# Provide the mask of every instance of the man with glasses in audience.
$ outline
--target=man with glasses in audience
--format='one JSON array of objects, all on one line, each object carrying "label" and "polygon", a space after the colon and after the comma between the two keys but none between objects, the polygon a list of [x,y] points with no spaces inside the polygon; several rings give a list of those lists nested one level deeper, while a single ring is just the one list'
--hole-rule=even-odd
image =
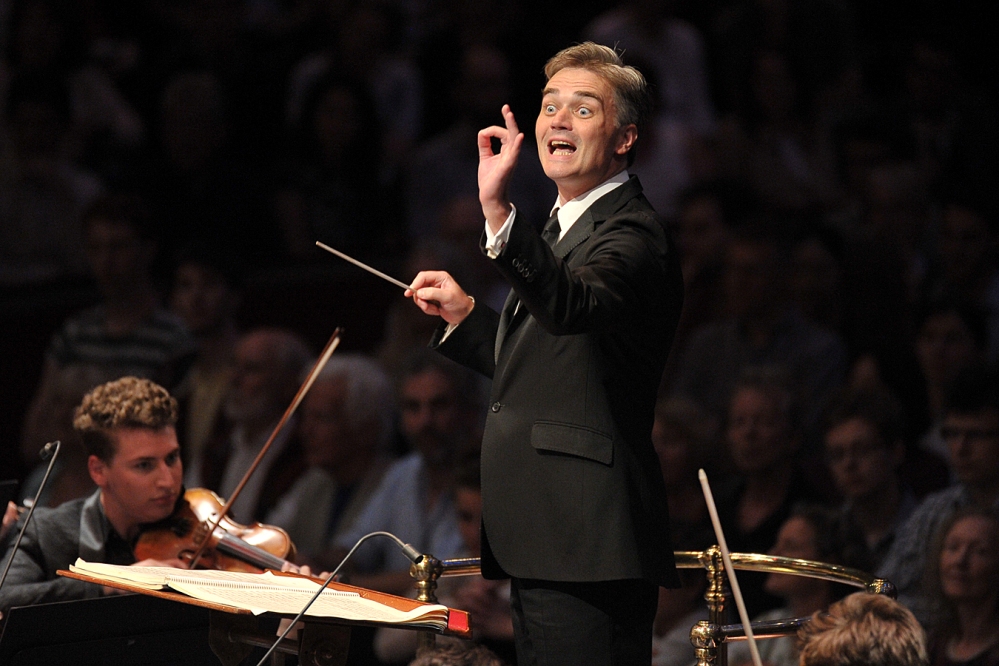
[{"label": "man with glasses in audience", "polygon": [[900,530],[878,573],[897,586],[900,600],[911,609],[922,622],[927,620],[928,611],[923,592],[926,553],[939,528],[956,509],[971,505],[999,508],[999,381],[994,373],[973,369],[960,376],[952,387],[940,432],[948,448],[951,468],[957,481],[954,485],[927,496]]}]

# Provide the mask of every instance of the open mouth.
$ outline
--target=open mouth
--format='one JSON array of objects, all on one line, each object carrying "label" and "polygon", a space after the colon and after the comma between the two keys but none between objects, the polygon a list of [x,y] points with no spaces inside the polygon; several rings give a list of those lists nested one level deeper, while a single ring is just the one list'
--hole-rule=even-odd
[{"label": "open mouth", "polygon": [[572,143],[562,140],[551,140],[548,144],[548,150],[551,155],[569,155],[575,152],[576,148]]}]

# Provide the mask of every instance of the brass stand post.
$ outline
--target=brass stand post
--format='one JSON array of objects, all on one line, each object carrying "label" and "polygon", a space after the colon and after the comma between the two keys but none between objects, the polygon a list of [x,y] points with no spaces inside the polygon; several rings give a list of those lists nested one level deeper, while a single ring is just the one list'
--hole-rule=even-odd
[{"label": "brass stand post", "polygon": [[[443,572],[442,562],[431,555],[425,555],[419,563],[412,564],[410,568],[410,574],[416,581],[416,586],[418,591],[417,600],[426,603],[437,603],[436,593],[437,580]],[[435,644],[435,632],[421,629],[418,633],[418,650],[425,647],[432,648]]]}]

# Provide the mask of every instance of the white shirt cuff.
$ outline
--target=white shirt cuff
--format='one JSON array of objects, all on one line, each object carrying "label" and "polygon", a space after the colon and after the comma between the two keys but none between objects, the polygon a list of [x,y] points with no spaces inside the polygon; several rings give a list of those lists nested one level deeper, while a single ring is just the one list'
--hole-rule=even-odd
[{"label": "white shirt cuff", "polygon": [[[449,336],[460,324],[460,322],[456,324],[449,323],[446,327],[444,332],[438,344],[443,343]],[[469,295],[468,297],[472,302],[474,310],[475,304],[475,298]]]},{"label": "white shirt cuff", "polygon": [[485,247],[488,258],[495,259],[500,255],[508,242],[511,227],[516,214],[516,207],[511,203],[511,213],[497,233],[493,234],[490,229],[488,223],[485,224],[485,232],[486,238]]}]

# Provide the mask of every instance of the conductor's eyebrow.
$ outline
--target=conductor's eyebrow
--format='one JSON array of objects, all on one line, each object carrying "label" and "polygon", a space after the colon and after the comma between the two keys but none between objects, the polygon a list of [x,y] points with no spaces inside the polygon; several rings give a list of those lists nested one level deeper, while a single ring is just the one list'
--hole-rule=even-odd
[{"label": "conductor's eyebrow", "polygon": [[[575,91],[572,96],[575,99],[585,98],[594,100],[602,103],[603,99],[594,92],[586,91]],[[543,97],[550,95],[559,95],[559,89],[550,87],[544,89],[542,93]]]}]

